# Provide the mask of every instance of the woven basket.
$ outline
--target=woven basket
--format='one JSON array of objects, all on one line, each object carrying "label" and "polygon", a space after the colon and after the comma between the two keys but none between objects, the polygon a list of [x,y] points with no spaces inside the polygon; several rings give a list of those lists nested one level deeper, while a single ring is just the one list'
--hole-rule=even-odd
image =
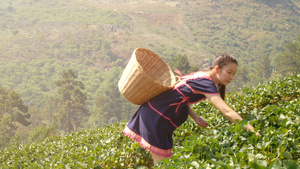
[{"label": "woven basket", "polygon": [[119,81],[118,86],[120,91],[124,96],[129,101],[134,104],[140,105],[144,103],[155,96],[171,88],[175,85],[176,81],[175,77],[173,73],[167,64],[164,60],[150,50],[142,48],[138,48],[134,50],[134,51]]}]

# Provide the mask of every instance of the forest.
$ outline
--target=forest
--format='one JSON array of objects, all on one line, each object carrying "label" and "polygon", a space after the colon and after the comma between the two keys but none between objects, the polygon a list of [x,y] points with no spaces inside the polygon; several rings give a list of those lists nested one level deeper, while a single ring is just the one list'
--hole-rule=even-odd
[{"label": "forest", "polygon": [[184,73],[206,68],[216,54],[225,52],[237,57],[240,65],[234,81],[228,87],[228,92],[235,92],[240,91],[242,87],[252,88],[277,78],[300,74],[300,3],[296,0],[277,1],[265,0],[212,0],[198,1],[190,0],[186,1],[172,0],[145,1],[125,0],[112,1],[96,0],[55,0],[51,1],[41,0],[16,0],[14,1],[0,1],[0,133],[0,150],[11,145],[38,142],[50,136],[55,136],[85,129],[102,127],[112,123],[128,121],[138,107],[130,103],[120,94],[117,85],[122,72],[135,48],[140,47],[148,48],[163,58],[173,70],[177,68]]}]

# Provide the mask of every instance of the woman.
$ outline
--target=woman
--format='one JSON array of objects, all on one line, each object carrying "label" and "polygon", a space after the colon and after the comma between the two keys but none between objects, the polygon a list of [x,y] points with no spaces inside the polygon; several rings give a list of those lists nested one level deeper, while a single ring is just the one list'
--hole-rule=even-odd
[{"label": "woman", "polygon": [[[194,113],[189,105],[200,101],[207,98],[222,114],[232,122],[236,124],[236,120],[242,120],[241,116],[234,111],[224,102],[225,94],[225,87],[233,78],[237,70],[238,64],[235,58],[227,54],[221,54],[216,57],[208,71],[202,72],[200,71],[181,77],[180,81],[171,89],[160,94],[141,105],[124,130],[123,133],[137,142],[151,153],[155,166],[159,160],[170,157],[172,154],[173,144],[172,137],[173,131],[187,120],[189,114],[200,127],[205,127],[209,124]],[[254,133],[254,128],[249,123],[245,128]]]}]

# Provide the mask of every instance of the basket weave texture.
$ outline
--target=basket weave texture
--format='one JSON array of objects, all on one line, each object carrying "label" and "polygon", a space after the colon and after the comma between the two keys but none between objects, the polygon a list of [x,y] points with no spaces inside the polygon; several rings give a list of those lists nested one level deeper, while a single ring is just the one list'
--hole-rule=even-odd
[{"label": "basket weave texture", "polygon": [[132,103],[137,105],[141,105],[155,96],[171,88],[175,85],[176,81],[175,77],[173,73],[165,61],[156,54],[149,50],[144,48],[138,48],[134,50],[134,51],[119,81],[118,86],[120,91],[124,96],[128,100]]}]

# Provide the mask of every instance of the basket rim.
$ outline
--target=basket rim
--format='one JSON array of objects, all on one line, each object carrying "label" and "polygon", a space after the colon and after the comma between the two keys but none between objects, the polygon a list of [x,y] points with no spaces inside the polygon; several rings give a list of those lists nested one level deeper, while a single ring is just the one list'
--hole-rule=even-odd
[{"label": "basket rim", "polygon": [[[176,81],[174,73],[169,66],[160,56],[148,49],[139,47],[140,48],[136,48],[133,53],[136,59],[136,55],[135,52],[140,49],[143,50],[149,51],[150,52],[154,54],[157,58],[159,60],[165,65],[168,70],[168,73],[172,76],[170,77],[171,81],[170,85],[166,86],[167,85],[161,85],[162,84],[157,81],[158,80],[153,80],[153,78],[146,73],[143,68],[143,67],[137,59],[136,60],[141,69],[140,69],[142,73],[143,71],[145,75],[154,82],[156,83],[167,88],[169,87],[173,87],[175,85]],[[173,83],[171,82],[174,81]]]}]

